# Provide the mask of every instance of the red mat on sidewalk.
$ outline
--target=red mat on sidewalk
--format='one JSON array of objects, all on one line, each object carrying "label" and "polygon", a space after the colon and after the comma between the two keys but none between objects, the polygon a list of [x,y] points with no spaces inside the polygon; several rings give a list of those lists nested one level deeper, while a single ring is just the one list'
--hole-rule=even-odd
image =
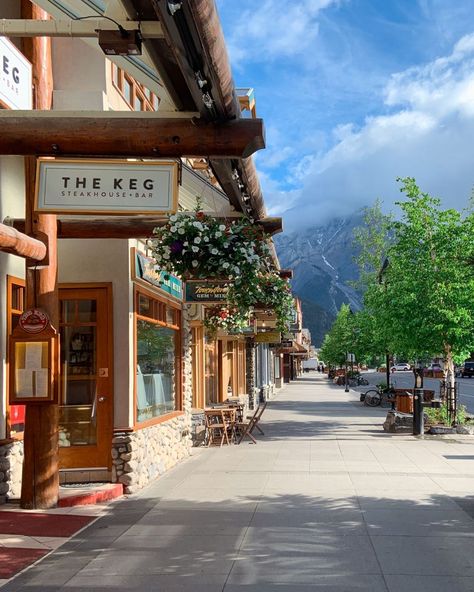
[{"label": "red mat on sidewalk", "polygon": [[36,537],[69,537],[95,519],[95,516],[85,516],[62,514],[50,514],[30,512],[0,511],[0,534],[5,534],[22,535]]},{"label": "red mat on sidewalk", "polygon": [[12,577],[17,573],[40,558],[47,554],[50,551],[46,549],[34,549],[16,548],[0,547],[0,579],[8,579]]}]

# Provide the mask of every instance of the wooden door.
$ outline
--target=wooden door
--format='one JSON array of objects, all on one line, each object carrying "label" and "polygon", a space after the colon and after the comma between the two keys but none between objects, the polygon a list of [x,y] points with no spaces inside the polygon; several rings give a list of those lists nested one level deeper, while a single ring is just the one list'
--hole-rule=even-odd
[{"label": "wooden door", "polygon": [[111,467],[111,452],[113,401],[111,324],[112,320],[111,289],[107,287],[68,287],[59,289],[60,307],[60,334],[61,352],[59,444],[60,448],[60,468],[74,468]]}]

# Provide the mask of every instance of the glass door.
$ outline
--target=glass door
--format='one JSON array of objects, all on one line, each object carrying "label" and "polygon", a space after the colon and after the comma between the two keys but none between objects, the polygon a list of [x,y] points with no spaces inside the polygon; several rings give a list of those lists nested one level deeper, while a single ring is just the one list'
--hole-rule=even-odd
[{"label": "glass door", "polygon": [[108,293],[107,288],[61,288],[60,293],[60,334],[61,354],[59,439],[61,468],[110,467],[110,454],[112,431],[112,404],[113,398],[111,378],[112,365],[109,356],[109,340]]}]

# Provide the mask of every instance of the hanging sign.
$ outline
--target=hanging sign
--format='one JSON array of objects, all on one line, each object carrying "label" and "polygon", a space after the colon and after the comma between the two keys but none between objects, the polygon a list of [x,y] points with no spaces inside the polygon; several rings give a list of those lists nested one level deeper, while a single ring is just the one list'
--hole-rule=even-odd
[{"label": "hanging sign", "polygon": [[161,289],[163,291],[180,300],[183,300],[183,284],[181,279],[168,272],[161,270],[156,264],[154,260],[135,250],[134,257],[135,279],[138,278]]},{"label": "hanging sign", "polygon": [[29,334],[37,334],[42,332],[48,327],[49,323],[49,319],[48,315],[44,312],[38,309],[31,309],[22,313],[18,321],[20,328],[24,331]]},{"label": "hanging sign", "polygon": [[30,63],[16,47],[15,45],[5,38],[0,38],[0,103],[3,103],[6,108],[18,110],[28,110],[32,109],[32,67]]},{"label": "hanging sign", "polygon": [[178,201],[178,163],[173,161],[133,162],[122,160],[77,160],[40,158],[37,162],[37,180],[35,200],[35,211],[68,214],[99,214],[120,215],[141,214],[160,215],[176,212]]},{"label": "hanging sign", "polygon": [[277,331],[266,331],[268,332],[256,333],[254,340],[256,343],[266,343],[279,344],[281,341],[281,333]]},{"label": "hanging sign", "polygon": [[208,304],[217,304],[226,302],[229,288],[229,281],[224,281],[191,280],[186,281],[185,292],[185,301],[189,303],[198,302]]}]

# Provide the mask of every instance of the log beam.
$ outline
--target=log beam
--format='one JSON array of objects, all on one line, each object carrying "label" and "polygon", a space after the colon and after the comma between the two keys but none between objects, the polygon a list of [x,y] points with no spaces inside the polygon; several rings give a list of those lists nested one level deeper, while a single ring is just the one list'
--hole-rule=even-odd
[{"label": "log beam", "polygon": [[[84,239],[96,238],[111,239],[146,238],[152,236],[154,228],[163,226],[168,223],[168,218],[128,217],[116,217],[118,218],[98,219],[89,218],[75,219],[59,219],[57,223],[58,238],[67,239],[67,238]],[[262,219],[256,223],[269,235],[273,235],[282,231],[282,219],[278,217]],[[21,219],[10,219],[9,223],[17,230],[21,232],[25,227],[25,221]],[[223,222],[233,220],[237,218],[220,218]]]},{"label": "log beam", "polygon": [[42,242],[18,231],[10,226],[4,224],[0,224],[0,251],[31,259],[38,261],[42,261],[46,256],[47,250],[46,245]]},{"label": "log beam", "polygon": [[142,157],[156,158],[165,157],[201,156],[230,158],[239,157],[248,157],[256,151],[265,147],[264,128],[262,119],[245,119],[221,123],[207,123],[199,119],[162,118],[157,114],[128,113],[104,116],[104,113],[39,111],[13,111],[2,110],[0,114],[0,155],[87,156]]}]

